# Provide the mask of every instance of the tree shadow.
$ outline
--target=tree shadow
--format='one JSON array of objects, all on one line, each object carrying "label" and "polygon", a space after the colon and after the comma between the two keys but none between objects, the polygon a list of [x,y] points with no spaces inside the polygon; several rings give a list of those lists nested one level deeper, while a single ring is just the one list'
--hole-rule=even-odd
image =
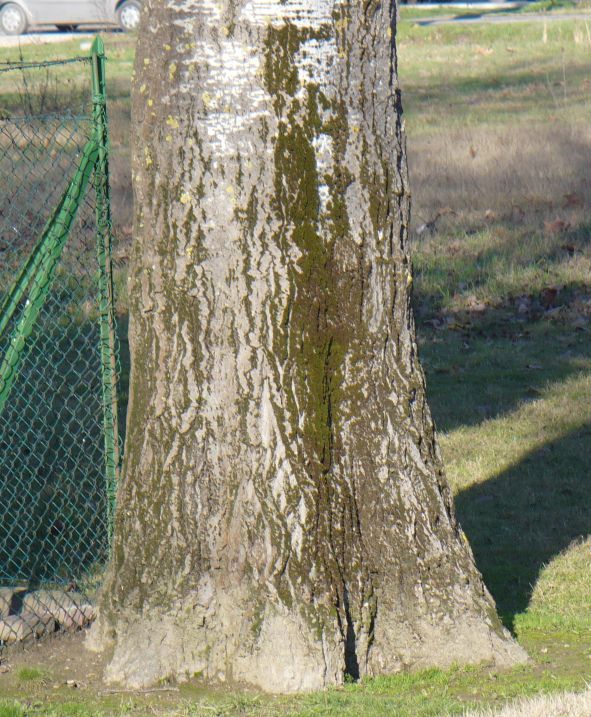
[{"label": "tree shadow", "polygon": [[471,543],[477,564],[507,626],[512,630],[516,615],[523,612],[529,604],[534,586],[542,567],[579,537],[591,533],[591,483],[587,466],[591,449],[591,425],[584,425],[579,429],[528,454],[516,464],[495,478],[461,492],[456,498],[456,507],[459,519]]},{"label": "tree shadow", "polygon": [[451,331],[445,329],[437,331],[419,324],[420,356],[427,380],[428,399],[438,430],[444,433],[463,427],[478,425],[484,420],[494,419],[514,410],[523,403],[539,399],[551,384],[562,382],[581,371],[582,362],[586,362],[591,354],[591,332],[574,330],[571,326],[544,321],[511,323],[506,317],[500,316],[497,325],[490,323],[485,327],[472,327],[468,330]]},{"label": "tree shadow", "polygon": [[[444,432],[500,416],[524,402],[538,398],[550,383],[561,382],[581,369],[581,362],[591,357],[591,338],[588,304],[591,299],[591,283],[576,277],[558,287],[548,287],[563,261],[586,261],[591,239],[591,225],[586,222],[548,241],[534,243],[527,254],[515,246],[515,233],[507,231],[507,238],[496,240],[493,246],[445,255],[445,243],[438,241],[436,246],[442,249],[418,261],[413,302],[420,345],[420,356],[427,378],[429,399],[438,428]],[[540,274],[523,287],[527,294],[517,293],[509,278],[503,286],[503,266],[526,277],[529,266],[537,266]],[[480,291],[489,298],[477,308],[470,309],[469,297]],[[450,297],[456,302],[450,310]]]},{"label": "tree shadow", "polygon": [[521,13],[521,7],[516,7],[506,6],[508,7],[486,8],[479,12],[473,11],[455,15],[451,18],[434,17],[422,19],[413,17],[412,22],[420,26],[431,26],[456,23],[460,24],[464,24],[472,22],[477,22],[488,17],[502,16],[511,16]]}]

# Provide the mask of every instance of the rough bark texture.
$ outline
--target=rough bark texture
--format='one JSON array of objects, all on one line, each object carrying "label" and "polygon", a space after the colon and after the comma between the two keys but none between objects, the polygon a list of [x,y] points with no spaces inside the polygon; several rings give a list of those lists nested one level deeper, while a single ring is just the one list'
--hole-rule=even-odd
[{"label": "rough bark texture", "polygon": [[372,0],[155,0],[148,2],[139,41],[133,95],[136,134],[134,154],[135,240],[130,281],[132,373],[124,481],[120,491],[114,554],[93,638],[113,649],[108,678],[141,687],[169,675],[241,680],[276,692],[312,689],[343,682],[344,675],[373,675],[418,666],[489,660],[507,664],[525,656],[502,628],[454,514],[426,400],[409,301],[412,278],[407,243],[409,196],[395,50],[395,3]]}]

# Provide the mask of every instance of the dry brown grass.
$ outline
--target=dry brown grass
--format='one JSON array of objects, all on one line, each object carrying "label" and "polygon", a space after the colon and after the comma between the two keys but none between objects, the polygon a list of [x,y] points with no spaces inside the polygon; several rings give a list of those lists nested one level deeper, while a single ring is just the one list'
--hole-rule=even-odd
[{"label": "dry brown grass", "polygon": [[591,717],[591,690],[581,694],[566,693],[555,696],[542,696],[531,699],[517,701],[498,710],[492,709],[465,713],[465,717]]},{"label": "dry brown grass", "polygon": [[438,211],[448,207],[456,213],[448,215],[447,223],[466,226],[476,220],[503,221],[537,230],[544,229],[544,223],[560,217],[574,226],[582,221],[591,205],[591,178],[588,170],[591,157],[591,127],[587,124],[570,124],[557,121],[553,123],[503,125],[496,127],[485,126],[450,130],[445,128],[415,137],[410,133],[408,147],[415,225],[431,220]]}]

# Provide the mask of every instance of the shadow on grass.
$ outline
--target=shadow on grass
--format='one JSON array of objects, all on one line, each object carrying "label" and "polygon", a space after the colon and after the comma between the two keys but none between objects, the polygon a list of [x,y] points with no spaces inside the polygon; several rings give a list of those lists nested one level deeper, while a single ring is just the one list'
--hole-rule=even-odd
[{"label": "shadow on grass", "polygon": [[536,580],[541,568],[576,539],[591,533],[591,496],[588,463],[591,446],[591,424],[586,426],[529,454],[521,461],[497,477],[460,493],[455,500],[458,516],[474,550],[476,561],[508,627],[513,628],[515,616],[527,609]]},{"label": "shadow on grass", "polygon": [[[548,384],[563,381],[589,363],[591,355],[591,337],[588,305],[591,298],[591,284],[585,281],[585,265],[591,233],[589,224],[585,224],[560,235],[556,240],[531,244],[531,250],[524,252],[509,231],[506,241],[495,240],[495,247],[486,246],[486,242],[456,255],[449,252],[449,246],[439,241],[426,251],[417,246],[414,263],[418,266],[416,288],[413,300],[417,321],[421,360],[426,373],[429,400],[438,429],[445,432],[500,416],[515,409],[521,402],[536,399]],[[486,297],[477,310],[468,308],[478,292]],[[571,246],[576,253],[572,266],[564,245]],[[568,274],[572,277],[557,288],[549,285],[565,280]]]},{"label": "shadow on grass", "polygon": [[[491,8],[486,8],[483,12],[472,11],[459,14],[455,14],[450,18],[435,17],[422,19],[418,18],[411,18],[414,23],[421,26],[429,26],[445,24],[462,23],[473,21],[474,22],[485,19],[489,17],[520,14],[523,10],[519,7],[509,7]],[[445,7],[445,4],[440,7]],[[450,5],[452,11],[453,9]]]},{"label": "shadow on grass", "polygon": [[436,331],[420,326],[421,360],[426,373],[428,398],[438,431],[446,433],[462,426],[476,426],[484,420],[499,417],[513,410],[522,403],[539,398],[548,384],[561,382],[580,370],[588,362],[591,355],[591,334],[544,322],[510,324],[500,319],[497,325],[490,324],[485,328],[473,328],[469,331]]}]

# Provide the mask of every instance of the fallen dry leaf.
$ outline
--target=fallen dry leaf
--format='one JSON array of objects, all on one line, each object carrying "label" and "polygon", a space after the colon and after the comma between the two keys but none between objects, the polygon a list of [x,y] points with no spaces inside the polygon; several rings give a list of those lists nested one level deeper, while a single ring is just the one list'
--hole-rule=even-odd
[{"label": "fallen dry leaf", "polygon": [[469,151],[470,156],[474,159],[476,156],[477,152],[473,146],[470,146]]},{"label": "fallen dry leaf", "polygon": [[571,208],[582,207],[584,202],[581,196],[575,192],[571,192],[563,195],[564,197],[564,201],[563,208]]},{"label": "fallen dry leaf", "polygon": [[486,303],[478,299],[475,295],[471,295],[467,297],[466,303],[469,310],[475,313],[482,313],[486,311],[488,307]]},{"label": "fallen dry leaf", "polygon": [[540,293],[540,299],[543,306],[547,308],[554,306],[559,293],[562,287],[554,286],[543,288],[543,290]]},{"label": "fallen dry leaf", "polygon": [[569,256],[573,256],[576,250],[576,247],[572,244],[563,244],[561,248],[566,251],[568,252]]},{"label": "fallen dry leaf", "polygon": [[550,234],[557,234],[562,233],[566,231],[571,227],[570,223],[562,219],[557,217],[552,221],[545,221],[544,223],[545,231]]}]

